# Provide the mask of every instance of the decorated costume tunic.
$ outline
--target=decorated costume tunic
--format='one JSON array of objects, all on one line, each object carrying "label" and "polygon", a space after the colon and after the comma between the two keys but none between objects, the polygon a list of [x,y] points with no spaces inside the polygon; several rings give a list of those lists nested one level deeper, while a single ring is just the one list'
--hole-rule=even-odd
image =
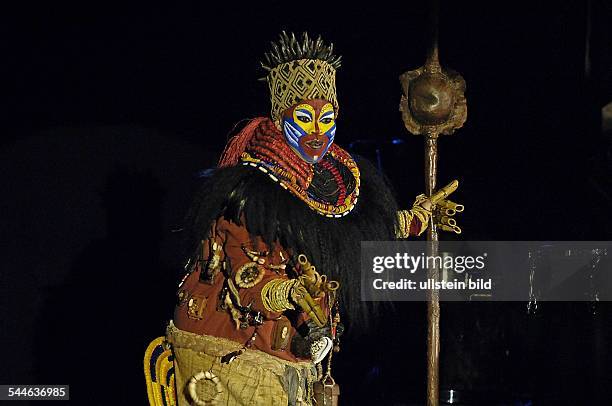
[{"label": "decorated costume tunic", "polygon": [[[227,147],[219,167],[206,182],[191,213],[191,239],[198,241],[189,270],[178,290],[174,321],[168,330],[168,341],[172,343],[177,357],[187,358],[176,363],[177,388],[185,387],[198,369],[211,371],[221,379],[221,387],[228,388],[216,397],[221,404],[273,404],[270,396],[282,397],[278,404],[309,404],[315,373],[309,353],[299,353],[296,343],[309,334],[309,315],[295,303],[272,303],[267,287],[299,278],[302,270],[294,264],[296,255],[305,254],[323,275],[340,282],[342,303],[349,313],[366,316],[357,310],[359,299],[355,294],[359,278],[358,258],[361,239],[386,240],[395,238],[397,213],[393,197],[385,182],[371,165],[364,161],[359,165],[346,151],[335,145],[321,162],[315,165],[305,164],[301,170],[287,161],[295,154],[282,141],[282,135],[269,119],[255,119]],[[420,232],[424,224],[414,215],[406,231]],[[275,375],[270,388],[270,382],[254,384],[253,378],[271,373]],[[223,357],[244,348],[246,343],[249,347],[228,364],[221,361]],[[330,310],[324,298],[314,298],[328,318]],[[239,158],[229,158],[233,147],[240,142]],[[186,392],[178,397],[187,402],[190,396]],[[246,132],[248,141],[240,140]]]},{"label": "decorated costume tunic", "polygon": [[180,405],[313,405],[313,381],[318,378],[315,366],[337,341],[340,311],[347,317],[349,326],[366,326],[368,317],[375,316],[374,304],[359,301],[360,281],[360,241],[387,240],[421,233],[427,226],[431,212],[419,206],[400,211],[387,183],[368,162],[355,158],[334,143],[339,108],[336,96],[335,75],[341,59],[320,38],[314,41],[304,34],[301,41],[284,33],[263,62],[272,103],[271,118],[255,118],[229,141],[216,168],[204,181],[185,220],[186,274],[177,290],[177,304],[165,338],[154,340],[144,358],[150,399],[157,405],[172,404],[175,400]]}]

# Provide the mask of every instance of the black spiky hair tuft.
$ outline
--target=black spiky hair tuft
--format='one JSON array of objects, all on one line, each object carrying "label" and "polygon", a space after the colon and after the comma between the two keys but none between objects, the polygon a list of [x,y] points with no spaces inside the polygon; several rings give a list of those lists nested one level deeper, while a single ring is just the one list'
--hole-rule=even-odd
[{"label": "black spiky hair tuft", "polygon": [[334,54],[334,47],[333,43],[326,45],[320,35],[316,40],[311,39],[306,32],[302,33],[301,41],[297,39],[294,33],[288,34],[283,30],[277,42],[271,42],[271,51],[264,53],[264,59],[260,64],[267,72],[282,64],[296,60],[305,59],[316,59],[324,61],[330,64],[334,69],[338,69],[341,65],[341,57]]}]

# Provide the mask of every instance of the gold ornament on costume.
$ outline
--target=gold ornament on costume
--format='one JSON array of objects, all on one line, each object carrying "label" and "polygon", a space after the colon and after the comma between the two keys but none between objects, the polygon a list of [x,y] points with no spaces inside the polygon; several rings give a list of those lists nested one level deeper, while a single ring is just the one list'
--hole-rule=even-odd
[{"label": "gold ornament on costume", "polygon": [[207,297],[202,295],[192,295],[189,299],[187,309],[187,314],[190,319],[200,320],[203,318],[203,314],[206,307],[207,301]]},{"label": "gold ornament on costume", "polygon": [[[188,392],[192,402],[197,406],[202,406],[217,405],[217,399],[222,392],[223,394],[223,387],[218,377],[210,370],[208,371],[201,371],[193,376],[191,378],[187,386]],[[202,386],[204,382],[209,382],[212,386],[211,395],[212,395],[210,399],[201,399],[198,394],[197,387]]]},{"label": "gold ornament on costume", "polygon": [[294,305],[290,302],[290,292],[298,281],[294,279],[287,280],[281,279],[273,279],[266,284],[262,289],[261,294],[262,301],[265,309],[271,312],[282,312],[286,310],[293,310],[295,309]]},{"label": "gold ornament on costume", "polygon": [[241,288],[249,288],[253,287],[259,283],[263,279],[264,275],[264,270],[258,263],[254,262],[248,262],[240,267],[236,273],[235,278],[236,284]]},{"label": "gold ornament on costume", "polygon": [[308,291],[313,297],[323,297],[327,293],[336,291],[340,286],[339,281],[330,280],[329,282],[326,275],[321,275],[317,272],[316,267],[312,265],[304,254],[300,254],[297,259],[301,272],[300,276],[298,278]]},{"label": "gold ornament on costume", "polygon": [[[202,270],[200,276],[200,281],[209,284],[213,284],[217,274],[218,274],[222,266],[222,262],[221,261],[223,253],[222,246],[213,239],[203,240],[201,246]],[[208,261],[206,255],[208,249]]]},{"label": "gold ornament on costume", "polygon": [[265,309],[271,312],[283,312],[287,310],[294,310],[296,305],[303,311],[320,327],[324,326],[326,318],[324,313],[320,305],[311,295],[300,279],[274,279],[265,284],[261,292],[261,298]]}]

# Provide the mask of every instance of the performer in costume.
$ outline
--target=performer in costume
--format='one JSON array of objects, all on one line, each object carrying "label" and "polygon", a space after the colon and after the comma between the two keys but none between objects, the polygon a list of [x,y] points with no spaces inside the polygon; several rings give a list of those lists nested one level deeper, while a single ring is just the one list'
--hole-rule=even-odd
[{"label": "performer in costume", "polygon": [[[165,337],[149,348],[145,362],[150,398],[179,404],[258,405],[312,405],[313,383],[321,376],[315,367],[337,342],[342,326],[339,322],[338,303],[350,324],[365,322],[373,304],[359,301],[359,272],[360,240],[389,240],[421,234],[428,226],[431,216],[431,202],[422,194],[411,209],[399,211],[389,185],[371,164],[348,153],[334,142],[339,108],[336,96],[335,75],[341,61],[320,38],[314,41],[304,34],[300,40],[283,33],[263,62],[272,103],[271,116],[253,119],[228,142],[215,170],[204,181],[185,220],[184,230],[188,256],[185,275],[178,288],[176,310]],[[157,358],[165,349],[167,368]],[[160,390],[159,381],[169,384]]]}]

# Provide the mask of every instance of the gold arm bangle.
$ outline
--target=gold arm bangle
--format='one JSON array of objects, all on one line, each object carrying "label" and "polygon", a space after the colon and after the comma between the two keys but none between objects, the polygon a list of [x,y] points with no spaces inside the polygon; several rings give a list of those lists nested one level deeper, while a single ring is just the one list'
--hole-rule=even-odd
[{"label": "gold arm bangle", "polygon": [[261,296],[264,307],[267,311],[274,312],[282,312],[286,310],[294,310],[295,308],[293,304],[289,300],[291,290],[297,282],[297,280],[273,279],[262,287]]},{"label": "gold arm bangle", "polygon": [[397,238],[406,238],[409,236],[410,226],[412,221],[413,215],[409,210],[399,210],[397,213],[397,223],[395,232]]}]

